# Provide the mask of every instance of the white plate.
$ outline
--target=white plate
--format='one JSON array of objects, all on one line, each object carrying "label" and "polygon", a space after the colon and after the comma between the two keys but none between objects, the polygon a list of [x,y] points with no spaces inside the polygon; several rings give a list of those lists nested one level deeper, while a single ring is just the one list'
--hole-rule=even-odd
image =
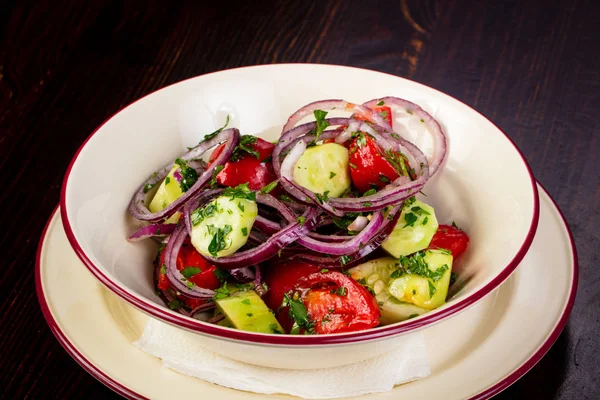
[{"label": "white plate", "polygon": [[[518,379],[537,363],[555,341],[565,325],[575,298],[578,270],[574,244],[569,230],[559,210],[545,191],[540,189],[540,217],[539,226],[531,249],[510,279],[495,292],[468,310],[450,319],[424,330],[433,373],[429,378],[396,387],[392,392],[363,397],[371,399],[409,398],[413,400],[437,398],[487,398],[503,390]],[[36,272],[37,293],[42,310],[51,329],[61,344],[80,365],[100,381],[121,395],[132,398],[172,399],[192,394],[197,398],[218,399],[256,399],[267,397],[221,387],[162,368],[160,361],[142,352],[131,344],[141,333],[149,317],[127,304],[95,280],[70,247],[63,230],[59,214],[55,211],[46,228],[38,249]],[[292,398],[288,396],[270,396],[274,398]]]}]

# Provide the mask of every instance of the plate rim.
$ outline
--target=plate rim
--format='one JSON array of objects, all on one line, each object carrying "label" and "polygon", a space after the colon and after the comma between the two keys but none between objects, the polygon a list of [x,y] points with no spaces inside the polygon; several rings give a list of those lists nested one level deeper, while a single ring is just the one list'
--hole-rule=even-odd
[{"label": "plate rim", "polygon": [[[387,73],[356,67],[328,64],[294,63],[254,65],[217,71],[188,78],[156,90],[126,105],[101,123],[84,141],[71,160],[64,176],[60,194],[60,210],[63,226],[69,242],[79,258],[96,279],[118,296],[130,304],[149,315],[177,326],[203,334],[257,344],[278,345],[311,346],[357,343],[380,339],[421,329],[434,324],[475,304],[503,283],[511,275],[527,253],[534,239],[539,220],[540,207],[537,182],[525,157],[512,139],[493,122],[478,111],[461,101],[436,89],[415,81]],[[491,124],[503,135],[514,148],[524,164],[532,185],[534,205],[532,220],[524,241],[512,260],[493,279],[470,296],[458,301],[444,310],[398,325],[394,324],[377,330],[368,330],[349,333],[317,336],[268,335],[223,328],[219,326],[209,324],[172,312],[166,308],[143,300],[117,284],[90,260],[76,238],[67,214],[66,199],[66,191],[71,171],[81,152],[94,135],[109,121],[124,110],[151,95],[176,85],[182,84],[190,80],[230,71],[263,68],[276,68],[282,66],[304,66],[318,68],[341,68],[385,75],[427,88],[452,99],[474,111]]]},{"label": "plate rim", "polygon": [[[558,321],[546,339],[528,359],[502,379],[491,386],[474,395],[469,399],[474,400],[486,399],[499,393],[507,388],[523,376],[541,360],[556,341],[566,325],[572,310],[576,296],[579,276],[579,266],[576,245],[570,228],[563,213],[549,192],[538,182],[538,184],[558,213],[568,236],[569,245],[571,249],[573,277],[568,298]],[[43,315],[51,331],[65,351],[85,370],[93,377],[106,386],[120,395],[129,399],[147,399],[146,397],[127,387],[108,375],[85,357],[61,330],[59,325],[52,314],[44,293],[41,275],[41,263],[42,251],[49,227],[56,216],[59,206],[56,206],[47,221],[38,243],[35,264],[35,281],[37,298]]]}]

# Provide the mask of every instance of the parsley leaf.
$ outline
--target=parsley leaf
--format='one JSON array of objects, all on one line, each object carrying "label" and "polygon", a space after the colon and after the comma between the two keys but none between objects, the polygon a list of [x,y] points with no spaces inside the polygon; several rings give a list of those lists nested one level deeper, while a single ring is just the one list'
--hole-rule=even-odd
[{"label": "parsley leaf", "polygon": [[243,183],[233,188],[229,187],[224,190],[222,194],[224,196],[229,196],[231,200],[237,199],[244,199],[252,201],[256,201],[256,193],[249,189],[248,183]]},{"label": "parsley leaf", "polygon": [[325,120],[325,118],[328,113],[328,112],[320,110],[316,110],[315,109],[314,114],[316,121],[316,129],[315,138],[314,142],[316,143],[319,139],[320,136],[325,129],[329,126],[329,122]]},{"label": "parsley leaf", "polygon": [[156,184],[151,184],[149,183],[145,185],[143,189],[143,193],[145,194],[149,192],[155,185]]},{"label": "parsley leaf", "polygon": [[198,144],[200,144],[207,140],[211,139],[216,136],[226,128],[230,121],[230,117],[231,116],[227,115],[225,124],[220,128],[213,132],[204,136],[203,140]]},{"label": "parsley leaf", "polygon": [[212,176],[211,174],[210,186],[212,187],[216,186],[217,182],[217,175],[224,169],[224,165],[217,165],[213,171]]},{"label": "parsley leaf", "polygon": [[365,197],[376,194],[377,192],[376,190],[372,188],[372,189],[367,190],[363,195],[363,197]]},{"label": "parsley leaf", "polygon": [[300,226],[303,226],[306,221],[306,218],[304,216],[300,216],[296,218],[296,222],[298,222]]},{"label": "parsley leaf", "polygon": [[352,260],[352,257],[347,255],[344,255],[340,257],[340,263],[342,266],[346,264]]},{"label": "parsley leaf", "polygon": [[403,228],[408,227],[414,227],[414,223],[418,220],[418,216],[412,213],[406,213],[404,217],[406,222],[406,223],[403,227]]},{"label": "parsley leaf", "polygon": [[172,310],[178,310],[181,308],[181,304],[179,300],[178,299],[174,299],[174,300],[168,302],[168,307]]},{"label": "parsley leaf", "polygon": [[191,266],[190,266],[183,268],[181,271],[181,273],[184,277],[189,279],[190,278],[195,275],[196,275],[203,271],[200,268]]},{"label": "parsley leaf", "polygon": [[383,106],[385,104],[383,100],[380,100],[377,104],[377,106]]},{"label": "parsley leaf", "polygon": [[341,286],[336,290],[331,290],[330,293],[332,294],[336,294],[340,296],[347,296],[347,291],[346,287],[342,286]]},{"label": "parsley leaf", "polygon": [[247,227],[243,227],[242,229],[241,227],[241,231],[244,236],[248,236],[248,231]]},{"label": "parsley leaf", "polygon": [[291,297],[290,292],[284,294],[284,298],[280,307],[280,308],[284,307],[289,306],[289,313],[290,317],[294,322],[293,326],[290,332],[292,334],[299,334],[301,329],[303,329],[309,333],[314,333],[314,322],[310,320],[308,316],[308,312],[303,302],[295,295]]},{"label": "parsley leaf", "polygon": [[232,225],[226,225],[222,228],[215,228],[215,232],[211,241],[208,247],[208,251],[212,256],[217,257],[217,253],[227,248],[228,246],[225,238],[232,230]]},{"label": "parsley leaf", "polygon": [[379,180],[384,183],[390,183],[390,179],[387,176],[383,175],[380,174],[379,176]]},{"label": "parsley leaf", "polygon": [[330,175],[329,178],[331,179],[336,176],[336,173],[330,171]]},{"label": "parsley leaf", "polygon": [[323,193],[324,194],[316,193],[315,192],[315,196],[318,202],[321,204],[328,201],[329,199],[328,194],[331,192],[328,190]]},{"label": "parsley leaf", "polygon": [[213,297],[214,300],[219,299],[227,298],[231,295],[231,291],[229,289],[227,285],[227,282],[224,282],[222,286],[216,289],[215,290],[215,294]]},{"label": "parsley leaf", "polygon": [[182,192],[185,192],[191,188],[195,184],[198,179],[198,175],[195,169],[189,167],[186,161],[181,159],[182,158],[177,158],[175,162],[179,167],[182,178],[179,184]]},{"label": "parsley leaf", "polygon": [[275,180],[264,187],[260,189],[259,193],[262,194],[267,194],[271,192],[278,184],[279,182],[276,180]]}]

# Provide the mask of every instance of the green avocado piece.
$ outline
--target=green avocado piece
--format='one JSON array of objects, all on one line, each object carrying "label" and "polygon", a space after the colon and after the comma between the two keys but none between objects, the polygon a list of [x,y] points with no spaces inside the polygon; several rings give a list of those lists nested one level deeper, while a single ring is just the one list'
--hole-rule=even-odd
[{"label": "green avocado piece", "polygon": [[271,311],[257,293],[251,290],[246,291],[239,291],[232,294],[228,297],[216,300],[217,306],[234,328],[242,330],[263,333],[284,333],[283,329]]}]

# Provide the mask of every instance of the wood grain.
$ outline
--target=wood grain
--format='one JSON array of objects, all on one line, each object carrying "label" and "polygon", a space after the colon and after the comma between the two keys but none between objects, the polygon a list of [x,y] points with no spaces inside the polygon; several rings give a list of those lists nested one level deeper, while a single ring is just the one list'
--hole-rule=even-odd
[{"label": "wood grain", "polygon": [[600,169],[598,165],[600,150],[600,55],[599,2],[590,1],[501,1],[489,2],[452,0],[350,1],[267,1],[239,4],[220,2],[123,2],[119,1],[61,2],[3,2],[0,6],[0,167],[1,243],[6,255],[0,280],[0,397],[9,399],[68,398],[102,399],[118,397],[83,371],[60,346],[46,326],[36,301],[33,276],[35,249],[44,223],[57,203],[63,175],[74,152],[95,127],[126,104],[161,87],[197,75],[234,67],[264,63],[307,62],[352,65],[407,77],[446,92],[483,113],[508,134],[522,150],[539,181],[550,191],[564,212],[576,237],[581,273],[577,302],[567,328],[541,363],[497,398],[592,399],[600,398],[598,355],[600,258]]}]

